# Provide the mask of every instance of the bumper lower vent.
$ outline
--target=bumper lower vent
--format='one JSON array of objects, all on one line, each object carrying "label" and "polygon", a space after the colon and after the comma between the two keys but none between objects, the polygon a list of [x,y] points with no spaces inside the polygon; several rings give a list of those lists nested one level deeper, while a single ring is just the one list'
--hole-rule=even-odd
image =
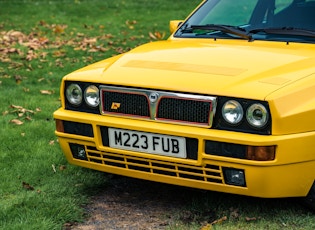
[{"label": "bumper lower vent", "polygon": [[85,150],[87,155],[87,160],[94,163],[106,166],[118,168],[128,169],[132,171],[146,172],[152,174],[156,174],[168,176],[176,178],[187,179],[198,181],[205,181],[203,182],[222,184],[224,180],[222,174],[222,170],[220,166],[213,165],[197,166],[175,163],[144,158],[132,156],[115,154],[101,151],[98,150],[94,147],[89,146],[85,146]]}]

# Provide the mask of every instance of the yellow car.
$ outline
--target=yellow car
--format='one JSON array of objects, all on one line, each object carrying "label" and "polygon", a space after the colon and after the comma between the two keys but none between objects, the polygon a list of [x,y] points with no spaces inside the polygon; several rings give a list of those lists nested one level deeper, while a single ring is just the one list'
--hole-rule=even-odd
[{"label": "yellow car", "polygon": [[68,161],[72,164],[109,173],[159,182],[208,190],[266,198],[287,197],[301,197],[311,208],[315,208],[315,4],[313,0],[208,0],[202,2],[184,21],[172,21],[170,25],[172,35],[166,40],[142,45],[126,53],[109,58],[71,73],[63,78],[61,86],[61,108],[54,113],[57,135],[62,149]]}]

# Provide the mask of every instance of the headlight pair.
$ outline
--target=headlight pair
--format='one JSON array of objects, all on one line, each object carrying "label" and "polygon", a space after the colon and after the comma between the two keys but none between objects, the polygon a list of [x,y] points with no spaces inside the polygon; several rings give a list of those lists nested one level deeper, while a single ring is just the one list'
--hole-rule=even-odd
[{"label": "headlight pair", "polygon": [[85,101],[88,106],[92,107],[96,107],[98,106],[100,101],[99,94],[99,88],[94,85],[90,85],[84,89],[84,94],[82,88],[77,84],[70,84],[66,89],[66,97],[69,102],[70,103],[75,106],[79,106],[82,102],[84,97],[84,99]]},{"label": "headlight pair", "polygon": [[[247,121],[252,127],[257,128],[263,128],[268,122],[269,116],[268,111],[265,106],[259,103],[252,103],[246,110],[246,119]],[[242,106],[238,101],[234,100],[230,100],[226,102],[225,103],[222,108],[222,115],[225,121],[232,125],[237,125],[243,120],[244,114],[244,110]]]}]

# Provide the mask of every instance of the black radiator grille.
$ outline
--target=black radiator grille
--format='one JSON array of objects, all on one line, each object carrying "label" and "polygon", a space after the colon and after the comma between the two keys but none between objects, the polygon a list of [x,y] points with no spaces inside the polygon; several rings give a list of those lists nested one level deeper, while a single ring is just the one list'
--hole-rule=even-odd
[{"label": "black radiator grille", "polygon": [[196,123],[203,123],[208,124],[209,120],[211,106],[211,102],[205,101],[190,100],[173,98],[162,98],[159,103],[158,107],[157,116],[158,119],[163,119],[183,121],[191,122]]},{"label": "black radiator grille", "polygon": [[148,99],[145,95],[120,92],[104,91],[102,97],[103,95],[103,110],[107,112],[117,113],[122,114],[126,114],[140,116],[148,117],[150,116]]},{"label": "black radiator grille", "polygon": [[216,97],[208,96],[187,94],[170,92],[141,89],[107,86],[101,86],[101,108],[102,114],[112,114],[118,116],[131,116],[154,120],[187,124],[211,127],[216,104]]}]

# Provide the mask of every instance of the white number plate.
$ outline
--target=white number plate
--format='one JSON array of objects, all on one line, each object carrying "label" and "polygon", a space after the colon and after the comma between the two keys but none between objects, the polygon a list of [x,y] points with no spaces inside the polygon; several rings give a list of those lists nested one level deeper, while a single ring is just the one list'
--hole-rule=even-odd
[{"label": "white number plate", "polygon": [[129,150],[139,152],[143,152],[153,154],[169,156],[181,158],[186,158],[186,141],[184,137],[180,137],[150,133],[134,131],[126,130],[119,129],[109,128],[108,133],[109,131],[109,143],[110,147],[115,148]]}]

